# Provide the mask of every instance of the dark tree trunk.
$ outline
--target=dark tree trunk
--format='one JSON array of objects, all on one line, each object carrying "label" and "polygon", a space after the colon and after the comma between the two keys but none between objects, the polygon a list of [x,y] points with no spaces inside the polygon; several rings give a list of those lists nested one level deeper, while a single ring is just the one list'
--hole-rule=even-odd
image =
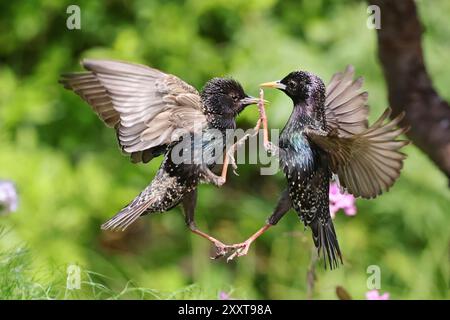
[{"label": "dark tree trunk", "polygon": [[369,0],[369,4],[378,5],[381,11],[381,29],[377,30],[379,58],[384,72],[388,88],[389,102],[395,114],[406,111],[405,123],[409,124],[412,129],[406,134],[419,148],[423,150],[440,169],[450,178],[450,105],[438,95],[427,72],[424,62],[421,40],[423,30],[418,15],[416,6],[413,0]]}]

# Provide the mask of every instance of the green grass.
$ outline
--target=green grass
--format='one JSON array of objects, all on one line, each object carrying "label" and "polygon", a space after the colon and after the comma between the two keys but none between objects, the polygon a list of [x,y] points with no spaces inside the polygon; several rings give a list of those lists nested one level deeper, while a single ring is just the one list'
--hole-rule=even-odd
[{"label": "green grass", "polygon": [[25,300],[32,299],[50,299],[55,298],[59,295],[54,289],[53,285],[40,282],[34,278],[29,268],[29,252],[23,248],[19,248],[6,252],[0,252],[0,299],[21,299]]},{"label": "green grass", "polygon": [[150,299],[154,300],[181,299],[217,299],[219,292],[208,292],[204,290],[197,285],[191,285],[172,292],[163,292],[153,289],[136,287],[130,281],[121,289],[114,290],[102,283],[106,277],[96,273],[88,271],[83,271],[81,275],[81,285],[80,289],[68,289],[65,285],[64,280],[61,276],[56,279],[47,280],[40,281],[33,276],[33,272],[29,269],[31,257],[29,251],[23,248],[16,248],[18,249],[0,253],[0,300],[61,299],[108,299],[112,300],[123,299]]}]

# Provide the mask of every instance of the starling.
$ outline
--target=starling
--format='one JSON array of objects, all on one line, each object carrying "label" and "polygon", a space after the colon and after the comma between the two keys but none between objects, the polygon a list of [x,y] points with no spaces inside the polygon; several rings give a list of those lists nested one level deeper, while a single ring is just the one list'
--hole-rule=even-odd
[{"label": "starling", "polygon": [[[87,71],[62,75],[60,82],[68,89],[72,90],[88,103],[106,125],[115,129],[119,145],[124,153],[129,155],[134,163],[142,162],[146,163],[153,158],[162,154],[164,158],[152,182],[131,202],[101,227],[106,230],[123,230],[143,215],[159,212],[165,212],[182,203],[186,223],[191,231],[211,241],[216,247],[218,257],[224,255],[228,249],[223,243],[198,229],[195,224],[194,217],[197,195],[197,187],[199,183],[213,183],[219,186],[225,182],[226,172],[225,164],[221,176],[215,175],[211,170],[223,155],[223,147],[226,143],[221,139],[214,139],[212,132],[218,132],[224,140],[227,131],[236,129],[235,118],[246,106],[257,103],[258,99],[248,96],[236,80],[225,78],[213,78],[206,83],[201,94],[193,87],[177,77],[143,65],[107,60],[90,60],[82,60],[82,65]],[[220,152],[214,152],[215,148],[221,148]],[[205,154],[210,156],[198,158]]]},{"label": "starling", "polygon": [[280,165],[286,177],[288,185],[281,195],[277,206],[264,227],[243,243],[235,245],[236,250],[228,259],[246,254],[251,243],[270,227],[276,224],[291,207],[295,210],[306,227],[311,227],[314,244],[331,270],[342,263],[342,257],[329,209],[329,181],[335,179],[343,189],[357,197],[373,198],[390,188],[399,176],[405,157],[399,150],[409,142],[396,139],[407,130],[397,126],[405,114],[400,114],[391,121],[386,122],[391,112],[388,108],[370,128],[367,119],[369,110],[366,104],[368,96],[367,92],[359,92],[364,79],[353,80],[354,70],[350,65],[345,71],[334,75],[326,88],[320,77],[305,71],[293,71],[280,81],[264,83],[261,87],[276,88],[284,92],[292,99],[294,105],[292,113],[280,136],[279,147],[265,141],[266,148],[279,157]]}]

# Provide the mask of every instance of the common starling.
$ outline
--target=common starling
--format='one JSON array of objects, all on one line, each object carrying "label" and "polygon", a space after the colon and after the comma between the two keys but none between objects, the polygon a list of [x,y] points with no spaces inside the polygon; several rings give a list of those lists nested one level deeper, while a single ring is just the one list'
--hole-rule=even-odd
[{"label": "common starling", "polygon": [[396,140],[407,128],[396,128],[405,114],[400,114],[391,121],[386,122],[391,112],[388,108],[370,128],[367,119],[369,110],[366,104],[368,96],[367,92],[359,92],[364,79],[353,80],[354,70],[350,65],[345,71],[334,75],[326,88],[320,77],[305,71],[293,71],[280,81],[261,84],[262,87],[276,88],[286,93],[292,100],[294,105],[292,113],[280,136],[279,147],[265,141],[265,146],[279,157],[281,167],[287,179],[288,187],[283,192],[276,208],[263,227],[245,242],[235,245],[236,250],[228,259],[246,254],[251,243],[270,227],[276,224],[291,207],[297,212],[304,225],[311,228],[315,246],[331,269],[342,263],[342,257],[329,209],[329,182],[334,177],[342,188],[357,197],[373,198],[390,188],[398,177],[406,156],[398,150],[409,142]]},{"label": "common starling", "polygon": [[[111,219],[102,225],[102,229],[123,230],[142,215],[167,211],[181,203],[184,209],[186,223],[191,231],[211,241],[216,247],[218,257],[224,255],[228,249],[223,243],[198,229],[194,220],[198,184],[203,182],[221,185],[226,181],[226,165],[221,176],[215,175],[211,170],[223,155],[227,130],[236,128],[235,117],[248,105],[258,103],[258,99],[248,96],[237,81],[226,78],[213,78],[205,84],[201,94],[193,87],[177,77],[143,65],[107,60],[90,60],[82,60],[82,66],[88,71],[62,75],[60,82],[68,89],[72,90],[84,99],[92,108],[106,125],[115,129],[120,147],[124,153],[130,155],[133,162],[141,162],[146,163],[154,157],[163,154],[164,158],[156,175],[150,184],[132,201]],[[221,139],[212,134],[218,131]],[[217,148],[221,148],[220,152],[214,152]]]}]

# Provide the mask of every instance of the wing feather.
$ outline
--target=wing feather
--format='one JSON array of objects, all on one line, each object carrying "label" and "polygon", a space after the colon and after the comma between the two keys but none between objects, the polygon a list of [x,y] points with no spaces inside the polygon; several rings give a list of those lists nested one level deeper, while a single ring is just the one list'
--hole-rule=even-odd
[{"label": "wing feather", "polygon": [[394,118],[392,121],[386,122],[390,114],[391,110],[387,109],[373,125],[365,130],[357,134],[341,136],[334,130],[327,135],[308,130],[306,133],[311,140],[328,153],[330,157],[331,169],[338,176],[340,185],[356,196],[360,196],[364,198],[374,198],[391,187],[399,176],[403,165],[403,160],[407,157],[399,150],[410,141],[395,140],[408,129],[396,127],[405,115],[403,113]]},{"label": "wing feather", "polygon": [[349,136],[364,131],[368,126],[367,120],[369,109],[367,105],[368,93],[359,91],[363,84],[363,78],[361,77],[353,81],[354,69],[352,66],[347,66],[346,70],[335,74],[330,81],[326,91],[325,110],[325,114],[327,125],[332,129],[337,130],[340,136]]},{"label": "wing feather", "polygon": [[177,77],[143,65],[110,60],[102,60],[86,59],[81,62],[87,72],[72,73],[62,75],[60,82],[67,88],[75,92],[87,102],[108,127],[115,127],[120,147],[125,153],[130,154],[133,162],[147,162],[164,150],[164,147],[179,137],[175,134],[180,128],[190,133],[196,128],[202,128],[206,123],[206,118],[202,110],[202,102],[197,90]]}]

